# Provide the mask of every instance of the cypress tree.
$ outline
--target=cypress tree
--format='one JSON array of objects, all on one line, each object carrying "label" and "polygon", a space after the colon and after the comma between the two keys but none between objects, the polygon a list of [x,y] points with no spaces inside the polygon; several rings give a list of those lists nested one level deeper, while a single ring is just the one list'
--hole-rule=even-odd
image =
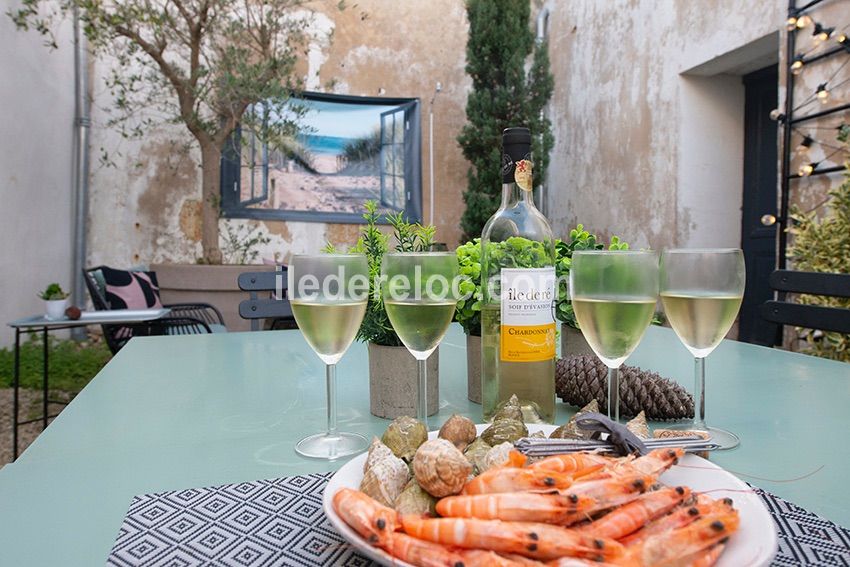
[{"label": "cypress tree", "polygon": [[467,240],[480,236],[483,226],[499,205],[501,192],[500,165],[500,138],[502,129],[513,126],[529,127],[533,133],[534,189],[538,188],[544,178],[553,141],[550,121],[542,116],[542,111],[551,96],[553,88],[546,42],[536,44],[531,28],[529,0],[467,0],[466,5],[470,29],[466,52],[467,60],[466,71],[472,79],[473,87],[468,97],[466,110],[467,122],[458,138],[464,156],[470,163],[467,189],[463,195],[466,207],[461,219],[461,227]]}]

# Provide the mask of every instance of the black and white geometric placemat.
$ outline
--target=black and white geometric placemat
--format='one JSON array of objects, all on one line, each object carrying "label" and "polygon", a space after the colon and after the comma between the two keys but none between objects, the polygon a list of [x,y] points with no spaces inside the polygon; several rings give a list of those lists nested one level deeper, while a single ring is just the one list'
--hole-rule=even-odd
[{"label": "black and white geometric placemat", "polygon": [[[305,566],[326,565],[359,567],[372,566],[372,562],[352,550],[335,531],[322,511],[322,492],[333,472],[141,495],[134,498],[126,515],[108,559],[107,564],[124,567],[245,566]],[[779,552],[772,565],[778,566],[814,565],[850,567],[850,531],[756,487],[779,529]]]}]

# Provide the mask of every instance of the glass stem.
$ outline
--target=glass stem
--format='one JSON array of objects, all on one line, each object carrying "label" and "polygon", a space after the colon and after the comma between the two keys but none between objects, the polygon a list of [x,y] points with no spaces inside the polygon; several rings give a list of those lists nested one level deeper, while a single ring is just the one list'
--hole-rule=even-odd
[{"label": "glass stem", "polygon": [[428,417],[427,386],[427,359],[418,359],[418,403],[417,418],[426,425],[426,430],[428,425],[427,421]]},{"label": "glass stem", "polygon": [[619,368],[615,367],[613,368],[609,367],[608,372],[608,417],[616,422],[619,422]]},{"label": "glass stem", "polygon": [[327,436],[335,436],[337,431],[336,386],[336,364],[326,364],[326,371],[327,393],[327,409],[328,413],[327,420]]},{"label": "glass stem", "polygon": [[696,430],[708,430],[705,421],[705,357],[695,357],[695,375],[694,398],[694,405],[695,413],[693,427]]}]

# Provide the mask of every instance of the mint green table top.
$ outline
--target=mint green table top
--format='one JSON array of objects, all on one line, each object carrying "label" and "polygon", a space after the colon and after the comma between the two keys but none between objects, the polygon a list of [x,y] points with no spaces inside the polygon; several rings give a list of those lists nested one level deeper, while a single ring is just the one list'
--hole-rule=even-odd
[{"label": "mint green table top", "polygon": [[[306,434],[321,431],[325,425],[324,368],[297,331],[134,338],[80,394],[16,462],[0,470],[0,565],[101,565],[105,561],[132,497],[143,493],[334,470],[343,464],[302,459],[293,450],[294,443]],[[707,421],[738,433],[743,441],[738,450],[712,455],[713,460],[753,483],[843,525],[850,526],[850,491],[846,490],[850,461],[845,435],[850,427],[850,365],[725,340],[707,362]],[[380,436],[388,421],[370,416],[366,348],[356,343],[338,366],[340,429]],[[432,418],[437,425],[456,411],[480,420],[480,407],[466,400],[465,340],[459,328],[454,325],[440,350],[440,415]],[[651,328],[629,362],[692,385],[692,359],[669,329]],[[575,410],[558,403],[558,422],[564,422]],[[823,466],[816,474],[793,482],[772,482],[805,475]]]}]

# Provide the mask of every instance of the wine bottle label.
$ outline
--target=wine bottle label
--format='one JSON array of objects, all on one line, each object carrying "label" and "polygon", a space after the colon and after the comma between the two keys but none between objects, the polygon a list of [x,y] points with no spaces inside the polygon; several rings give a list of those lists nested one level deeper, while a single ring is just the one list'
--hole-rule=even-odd
[{"label": "wine bottle label", "polygon": [[524,269],[502,268],[501,273],[501,289],[500,312],[501,316],[500,337],[500,359],[505,362],[536,362],[550,359],[555,356],[555,337],[556,331],[553,310],[556,278],[554,267]]},{"label": "wine bottle label", "polygon": [[525,159],[516,162],[515,166],[514,177],[516,183],[523,191],[532,191],[533,185],[532,180],[533,176],[532,172],[533,168],[532,161]]}]

